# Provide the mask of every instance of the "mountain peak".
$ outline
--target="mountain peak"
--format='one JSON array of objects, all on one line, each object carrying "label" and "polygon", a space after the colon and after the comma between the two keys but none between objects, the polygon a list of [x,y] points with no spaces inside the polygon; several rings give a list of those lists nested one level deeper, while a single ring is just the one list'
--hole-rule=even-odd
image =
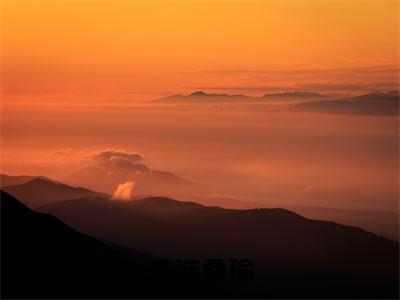
[{"label": "mountain peak", "polygon": [[231,103],[244,102],[255,101],[257,98],[240,94],[211,93],[207,93],[202,91],[196,91],[190,94],[180,95],[174,95],[166,97],[156,100],[158,102],[163,102],[167,101],[173,103],[186,103],[184,102],[191,103]]},{"label": "mountain peak", "polygon": [[18,198],[24,204],[31,208],[51,203],[68,199],[73,199],[92,196],[97,193],[87,189],[79,187],[74,187],[64,184],[41,178],[35,178],[27,182],[19,185],[4,186],[3,190],[14,197]]},{"label": "mountain peak", "polygon": [[202,91],[197,91],[192,93],[191,92],[190,96],[205,96],[208,94]]},{"label": "mountain peak", "polygon": [[24,185],[57,185],[57,183],[53,182],[53,181],[38,177],[35,178],[25,183]]}]

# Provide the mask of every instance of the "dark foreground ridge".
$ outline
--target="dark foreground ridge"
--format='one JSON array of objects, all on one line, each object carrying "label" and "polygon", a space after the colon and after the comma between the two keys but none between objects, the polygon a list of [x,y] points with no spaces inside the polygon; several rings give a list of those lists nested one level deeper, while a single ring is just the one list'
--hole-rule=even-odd
[{"label": "dark foreground ridge", "polygon": [[398,243],[380,237],[356,227],[346,226],[331,222],[311,220],[284,209],[261,209],[239,210],[203,206],[197,203],[183,202],[161,197],[154,197],[145,199],[125,202],[99,198],[79,199],[51,204],[40,208],[38,210],[55,215],[82,232],[148,253],[152,253],[170,258],[220,258],[226,260],[233,258],[246,258],[254,263],[254,283],[235,293],[242,296],[273,297],[338,297],[349,298],[360,297],[397,298],[399,289],[398,280]]},{"label": "dark foreground ridge", "polygon": [[154,257],[117,246],[113,244],[100,241],[74,230],[58,219],[46,214],[36,213],[5,192],[1,191],[1,298],[84,298],[93,297],[97,298],[118,297],[187,297],[196,295],[203,296],[216,296],[220,294],[207,285],[177,277],[173,274],[165,274],[161,277],[153,273],[149,263]]}]

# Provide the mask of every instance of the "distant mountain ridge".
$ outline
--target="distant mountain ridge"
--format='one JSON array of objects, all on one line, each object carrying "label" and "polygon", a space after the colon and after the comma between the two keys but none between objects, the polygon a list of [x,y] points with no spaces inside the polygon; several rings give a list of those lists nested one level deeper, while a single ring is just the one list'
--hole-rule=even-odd
[{"label": "distant mountain ridge", "polygon": [[297,91],[293,92],[277,93],[272,93],[266,94],[260,97],[254,97],[241,94],[226,94],[206,93],[202,91],[197,91],[187,95],[183,95],[179,94],[165,97],[154,101],[156,102],[163,103],[228,103],[232,102],[233,103],[238,102],[253,103],[262,102],[266,100],[282,100],[291,99],[296,100],[307,99],[311,100],[328,98],[328,95],[324,95],[316,92]]},{"label": "distant mountain ridge", "polygon": [[[334,221],[346,225],[357,226],[384,237],[398,240],[398,214],[391,212],[370,211],[341,209],[325,207],[315,207],[299,206],[297,207],[284,207],[305,217],[319,220]],[[33,208],[56,202],[60,202],[76,198],[89,197],[93,196],[95,197],[104,196],[106,200],[112,196],[103,194],[82,188],[71,187],[65,184],[61,184],[49,179],[42,179],[33,181],[33,183],[11,187],[5,187],[4,190],[8,191],[15,196],[19,196],[23,203]],[[260,203],[242,201],[230,198],[229,199],[209,198],[205,196],[193,196],[188,198],[180,197],[181,202],[189,199],[204,206],[217,206],[230,209],[242,209],[269,207],[264,204]],[[31,178],[30,176],[22,176],[27,180]],[[45,178],[44,176],[32,177],[35,178]],[[54,190],[55,186],[58,189]]]},{"label": "distant mountain ridge", "polygon": [[292,111],[306,111],[324,113],[349,114],[358,115],[382,115],[393,116],[399,114],[399,94],[396,90],[388,93],[371,93],[363,95],[341,99],[333,100],[316,101],[298,104],[292,107]]},{"label": "distant mountain ridge", "polygon": [[191,103],[219,103],[236,102],[249,101],[253,101],[256,99],[249,96],[237,94],[232,95],[228,94],[209,94],[201,91],[197,91],[187,95],[180,95],[180,94],[169,96],[157,100],[154,102],[165,103],[186,103],[184,102]]},{"label": "distant mountain ridge", "polygon": [[73,187],[38,177],[20,185],[4,186],[2,189],[13,196],[19,199],[26,205],[32,208],[55,202],[69,199],[89,197],[101,194],[85,188],[79,187]]},{"label": "distant mountain ridge", "polygon": [[230,103],[251,104],[272,103],[280,101],[282,102],[286,101],[297,102],[295,105],[288,105],[289,111],[304,111],[326,113],[365,115],[399,115],[399,95],[398,91],[382,92],[373,92],[353,97],[333,98],[331,95],[305,91],[299,91],[279,93],[272,93],[266,94],[260,97],[252,97],[244,95],[214,94],[209,94],[199,91],[188,95],[177,95],[165,97],[155,101],[158,103],[207,104]]},{"label": "distant mountain ridge", "polygon": [[127,182],[134,182],[134,188],[135,194],[146,194],[167,195],[171,196],[179,194],[181,195],[200,194],[205,193],[206,189],[199,184],[194,183],[180,177],[172,173],[163,171],[153,170],[141,163],[135,163],[128,161],[112,161],[103,161],[82,169],[75,171],[67,176],[64,180],[68,184],[84,186],[100,192],[112,194],[119,184]]},{"label": "distant mountain ridge", "polygon": [[8,186],[13,185],[17,185],[26,183],[32,180],[38,178],[52,181],[54,181],[44,176],[38,176],[24,175],[12,176],[4,174],[0,174],[0,187]]}]

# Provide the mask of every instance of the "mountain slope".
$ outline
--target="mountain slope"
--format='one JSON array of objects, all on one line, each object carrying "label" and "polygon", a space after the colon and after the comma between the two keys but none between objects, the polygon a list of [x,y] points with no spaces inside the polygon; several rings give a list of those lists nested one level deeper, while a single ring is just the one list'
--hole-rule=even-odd
[{"label": "mountain slope", "polygon": [[[147,261],[154,257],[103,242],[97,240],[74,230],[53,216],[37,213],[31,210],[6,193],[1,190],[1,261],[2,265],[1,274],[1,296],[8,298],[79,298],[94,297],[98,298],[117,297],[168,297],[205,295],[212,290],[207,290],[206,286],[166,273],[165,277],[154,276]],[[198,294],[192,292],[197,290]]]},{"label": "mountain slope", "polygon": [[[399,214],[395,212],[387,211],[357,210],[355,209],[348,209],[328,207],[294,206],[282,206],[282,207],[309,219],[331,221],[345,225],[347,225],[359,227],[383,237],[398,241],[399,239]],[[206,206],[217,206],[225,208],[237,209],[262,208],[267,208],[271,206],[266,204],[229,198],[209,198],[202,196],[198,197],[191,197],[191,200]],[[182,201],[186,201],[188,199],[182,199]]]},{"label": "mountain slope", "polygon": [[398,294],[398,243],[378,237],[359,228],[340,225],[332,222],[309,220],[287,210],[279,209],[232,210],[215,207],[207,207],[194,203],[177,201],[166,198],[152,198],[128,202],[109,201],[105,198],[91,198],[48,205],[39,209],[58,216],[74,227],[98,237],[107,239],[143,251],[166,255],[170,257],[223,258],[247,258],[254,262],[258,279],[253,288],[257,291],[257,295],[269,295],[285,297],[313,296],[326,297],[391,297]]},{"label": "mountain slope", "polygon": [[22,201],[26,205],[32,208],[54,202],[69,199],[89,197],[97,194],[95,192],[84,188],[78,187],[72,187],[64,184],[58,183],[53,182],[48,180],[39,178],[35,178],[35,179],[19,185],[7,186],[3,187],[3,190]]},{"label": "mountain slope", "polygon": [[39,178],[48,180],[50,180],[43,176],[33,176],[23,175],[15,176],[11,176],[4,174],[0,174],[0,187],[3,187],[13,185],[18,185],[26,183],[36,178]]},{"label": "mountain slope", "polygon": [[109,161],[103,161],[82,169],[76,171],[65,178],[65,182],[70,184],[84,186],[100,192],[112,194],[119,184],[127,182],[134,182],[134,190],[135,194],[178,195],[202,194],[206,191],[201,185],[190,182],[171,173],[149,169],[148,167],[143,164],[126,161],[122,163],[111,160]]},{"label": "mountain slope", "polygon": [[[98,241],[71,229],[63,223],[52,216],[36,213],[20,203],[14,198],[1,191],[2,258],[2,296],[11,297],[65,297],[97,295],[108,295],[111,283],[118,285],[114,287],[127,289],[124,271],[119,272],[118,268],[123,266],[124,260],[119,258],[117,254],[111,248]],[[132,266],[139,269],[139,265],[132,260]],[[113,278],[121,280],[121,287]],[[136,280],[137,275],[133,273],[131,279]]]},{"label": "mountain slope", "polygon": [[399,214],[394,212],[386,211],[350,210],[352,209],[341,209],[322,207],[302,207],[298,206],[296,207],[289,207],[287,208],[307,218],[322,220],[332,221],[347,225],[360,227],[366,230],[374,233],[380,236],[399,241]]}]

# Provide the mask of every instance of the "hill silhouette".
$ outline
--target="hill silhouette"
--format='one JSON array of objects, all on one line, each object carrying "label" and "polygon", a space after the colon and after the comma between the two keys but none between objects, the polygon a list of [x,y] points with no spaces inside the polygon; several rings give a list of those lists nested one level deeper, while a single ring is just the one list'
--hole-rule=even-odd
[{"label": "hill silhouette", "polygon": [[63,184],[40,178],[35,178],[27,182],[19,185],[5,186],[2,189],[13,196],[17,198],[26,205],[32,208],[40,206],[58,201],[62,201],[68,199],[81,198],[93,196],[99,193],[80,187],[73,187]]},{"label": "hill silhouette", "polygon": [[213,104],[224,103],[259,103],[264,102],[267,100],[296,100],[298,101],[323,99],[330,98],[326,95],[321,94],[315,92],[299,91],[279,93],[274,93],[266,94],[260,97],[254,97],[246,95],[240,94],[226,94],[206,93],[201,91],[197,91],[187,95],[180,95],[180,94],[168,96],[154,101],[157,103],[187,103],[208,104],[215,103]]},{"label": "hill silhouette", "polygon": [[236,94],[232,95],[228,94],[211,94],[200,91],[197,91],[187,95],[179,95],[181,94],[169,96],[157,100],[154,102],[165,103],[221,103],[250,102],[255,101],[256,98],[244,95]]},{"label": "hill silhouette", "polygon": [[328,113],[364,115],[399,115],[399,92],[391,92],[389,93],[371,93],[363,95],[341,99],[333,100],[316,101],[298,104],[292,107],[292,110],[297,111],[306,111]]},{"label": "hill silhouette", "polygon": [[[295,206],[290,206],[282,205],[282,207],[299,214],[304,217],[311,219],[320,220],[331,221],[345,225],[360,227],[368,231],[376,234],[380,236],[394,240],[399,240],[399,214],[395,212],[389,211],[360,210],[329,207]],[[271,207],[272,204],[267,205],[264,203],[240,200],[233,198],[217,198],[201,196],[196,197],[192,195],[191,200],[206,206],[217,206],[225,208],[236,209],[263,208]],[[187,199],[182,199],[182,201],[187,201]]]},{"label": "hill silhouette", "polygon": [[86,233],[143,251],[171,257],[188,257],[205,258],[209,257],[232,258],[246,258],[254,262],[257,280],[248,295],[290,297],[398,297],[398,243],[378,237],[359,228],[341,225],[331,222],[311,220],[284,209],[264,209],[238,210],[204,206],[190,202],[182,202],[167,198],[158,197],[126,202],[111,201],[106,198],[89,198],[62,202],[41,207],[40,211],[56,215],[72,226]]},{"label": "hill silhouette", "polygon": [[26,183],[36,178],[39,178],[51,181],[51,180],[44,176],[31,176],[27,175],[11,176],[4,174],[0,174],[0,187],[3,187],[13,185],[18,185]]},{"label": "hill silhouette", "polygon": [[84,186],[100,192],[112,194],[118,185],[129,181],[134,182],[134,189],[136,194],[152,194],[173,196],[174,195],[179,195],[202,194],[207,190],[200,185],[189,181],[169,172],[153,170],[141,163],[136,163],[125,160],[106,160],[76,171],[65,178],[65,181],[69,184]]},{"label": "hill silhouette", "polygon": [[38,213],[33,211],[5,192],[1,191],[1,261],[2,265],[1,274],[1,298],[101,298],[114,297],[118,298],[147,297],[187,297],[197,295],[219,296],[214,290],[203,284],[177,276],[173,273],[166,273],[162,277],[152,273],[150,266],[147,262],[152,256],[98,240],[74,230],[58,219],[50,215]]},{"label": "hill silhouette", "polygon": [[291,103],[288,107],[289,111],[295,112],[300,111],[341,114],[362,115],[398,115],[399,111],[399,91],[383,92],[374,92],[353,97],[335,98],[332,95],[306,91],[298,91],[278,93],[270,93],[260,97],[253,97],[245,95],[215,94],[210,94],[200,91],[185,95],[173,95],[153,101],[157,103],[170,103],[175,104],[179,103],[194,104],[218,104],[229,103],[252,104],[273,103],[270,101],[277,101],[283,104],[284,102]]},{"label": "hill silhouette", "polygon": [[342,224],[360,227],[366,230],[387,238],[399,241],[399,214],[394,212],[388,211],[359,210],[349,209],[344,209],[321,207],[312,207],[302,206],[290,207],[287,208],[307,218],[322,220],[334,221]]}]

